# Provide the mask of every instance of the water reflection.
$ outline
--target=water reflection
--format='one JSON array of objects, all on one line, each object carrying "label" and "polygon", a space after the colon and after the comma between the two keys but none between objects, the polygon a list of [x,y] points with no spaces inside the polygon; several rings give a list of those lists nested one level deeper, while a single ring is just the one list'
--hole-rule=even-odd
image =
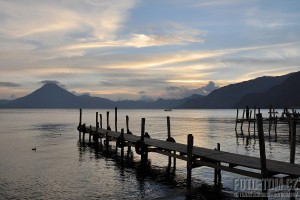
[{"label": "water reflection", "polygon": [[[79,157],[79,162],[84,163],[87,156],[96,160],[101,160],[106,161],[106,165],[113,165],[116,171],[118,171],[117,177],[109,177],[116,180],[108,180],[111,181],[120,181],[122,190],[128,190],[126,183],[130,180],[131,184],[136,184],[135,191],[130,191],[142,199],[160,199],[197,199],[204,194],[209,197],[205,199],[215,199],[216,191],[220,198],[218,199],[229,199],[228,194],[223,192],[222,193],[222,188],[218,188],[203,183],[199,184],[199,180],[197,181],[193,180],[194,189],[186,189],[185,177],[181,175],[176,174],[176,168],[170,166],[162,167],[153,165],[150,158],[147,164],[141,163],[139,157],[135,156],[132,151],[125,153],[124,157],[121,156],[121,153],[116,151],[114,146],[110,145],[109,149],[105,149],[105,147],[102,143],[97,144],[93,143],[89,144],[82,141],[77,142]],[[126,197],[127,198],[131,197],[129,193]],[[168,192],[168,190],[172,190],[172,192]],[[162,195],[158,193],[163,193]]]}]

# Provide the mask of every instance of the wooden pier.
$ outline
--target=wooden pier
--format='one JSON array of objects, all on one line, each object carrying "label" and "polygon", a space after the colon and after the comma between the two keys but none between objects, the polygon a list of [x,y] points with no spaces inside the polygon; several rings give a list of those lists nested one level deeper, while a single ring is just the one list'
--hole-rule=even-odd
[{"label": "wooden pier", "polygon": [[[107,121],[106,129],[102,127],[102,114],[96,113],[96,126],[87,126],[82,123],[82,111],[80,108],[80,114],[78,130],[79,132],[79,138],[84,140],[85,134],[89,134],[89,142],[91,142],[91,136],[95,144],[104,143],[105,149],[109,149],[110,142],[115,142],[116,149],[121,149],[121,157],[124,157],[124,148],[127,147],[127,152],[131,151],[131,147],[133,147],[138,155],[140,155],[142,164],[148,163],[148,153],[156,153],[168,156],[170,161],[168,163],[170,167],[173,160],[174,169],[176,166],[176,159],[180,159],[186,161],[186,166],[187,172],[186,183],[188,187],[191,187],[191,183],[192,169],[198,167],[204,166],[213,168],[215,169],[214,182],[217,184],[221,184],[221,170],[250,177],[260,179],[274,179],[279,178],[290,179],[297,181],[296,179],[300,177],[300,165],[295,164],[295,148],[291,150],[290,163],[267,159],[266,160],[263,124],[263,119],[261,113],[256,114],[255,122],[256,122],[259,139],[260,157],[253,157],[222,151],[220,149],[220,143],[216,149],[211,149],[194,146],[193,143],[194,138],[192,134],[187,134],[187,143],[185,144],[176,143],[175,139],[171,137],[170,126],[170,118],[167,117],[168,134],[166,140],[162,140],[151,138],[149,134],[145,131],[145,118],[141,119],[141,135],[135,135],[129,131],[129,117],[126,115],[126,134],[123,128],[119,132],[117,129],[117,109],[115,109],[115,128],[114,132],[109,125],[109,112],[106,113]],[[292,130],[292,140],[295,141],[295,127]],[[299,188],[300,184],[294,184]],[[98,120],[100,117],[100,123]]]}]

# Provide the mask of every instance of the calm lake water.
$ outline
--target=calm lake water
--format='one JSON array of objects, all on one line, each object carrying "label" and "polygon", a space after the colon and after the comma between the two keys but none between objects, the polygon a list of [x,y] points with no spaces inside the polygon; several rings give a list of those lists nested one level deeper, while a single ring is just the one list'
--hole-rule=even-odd
[{"label": "calm lake water", "polygon": [[[213,184],[214,170],[206,167],[192,169],[192,189],[187,190],[185,185],[186,171],[186,163],[178,159],[175,175],[171,179],[166,173],[168,157],[150,153],[149,158],[152,164],[146,169],[140,168],[140,157],[134,152],[131,158],[122,162],[119,155],[114,154],[106,155],[87,145],[80,145],[76,128],[79,120],[79,110],[50,109],[52,110],[34,109],[8,110],[2,109],[0,113],[0,199],[200,199],[233,198],[233,178],[242,177],[232,173],[222,172],[222,189],[215,188]],[[130,130],[136,135],[140,135],[141,118],[146,118],[146,130],[152,138],[165,140],[167,136],[167,125],[166,117],[171,116],[171,133],[177,143],[186,143],[188,133],[194,135],[194,145],[214,149],[220,142],[221,150],[246,155],[259,157],[259,147],[258,140],[252,137],[248,138],[247,126],[244,127],[244,136],[234,131],[236,110],[174,110],[168,113],[161,110],[120,110],[118,112],[118,129],[125,128],[125,118],[127,114],[130,118]],[[279,125],[278,142],[274,142],[274,131],[271,132],[271,138],[268,137],[267,125],[265,128],[266,140],[266,158],[289,162],[289,152],[288,129],[287,125]],[[106,125],[106,111],[110,111],[110,124],[114,130],[114,110],[107,110],[85,109],[83,113],[83,123],[95,125],[95,112],[97,111],[103,115],[103,125]],[[296,152],[296,163],[300,164],[300,150],[298,141]],[[263,109],[263,116],[267,117],[267,111]],[[36,151],[31,150],[36,146]]]}]

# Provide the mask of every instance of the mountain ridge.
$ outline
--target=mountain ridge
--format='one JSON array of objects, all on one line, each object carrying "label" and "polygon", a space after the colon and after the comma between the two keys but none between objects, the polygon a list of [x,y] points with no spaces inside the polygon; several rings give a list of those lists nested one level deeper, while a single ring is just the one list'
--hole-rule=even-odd
[{"label": "mountain ridge", "polygon": [[216,89],[206,96],[196,95],[197,94],[181,99],[164,99],[160,98],[155,101],[149,102],[138,100],[131,100],[113,101],[105,98],[82,95],[78,96],[68,91],[55,83],[45,83],[42,87],[23,97],[13,100],[0,100],[0,108],[84,108],[113,108],[115,107],[127,109],[172,109],[177,108],[184,109],[205,108],[203,109],[218,108],[233,108],[249,106],[257,106],[262,108],[266,108],[272,105],[276,107],[285,107],[287,106],[300,107],[300,86],[300,71],[284,75],[272,77],[270,76],[259,77],[254,79],[233,84]]}]

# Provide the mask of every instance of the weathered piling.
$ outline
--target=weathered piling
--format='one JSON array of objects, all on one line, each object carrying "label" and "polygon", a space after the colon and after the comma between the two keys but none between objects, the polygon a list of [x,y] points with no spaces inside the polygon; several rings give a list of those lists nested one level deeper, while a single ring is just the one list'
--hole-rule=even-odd
[{"label": "weathered piling", "polygon": [[248,120],[248,130],[250,136],[250,130],[251,120],[252,114],[252,110],[250,110],[250,112]]},{"label": "weathered piling", "polygon": [[[100,118],[99,127],[101,130],[103,128],[102,125],[102,114],[99,114],[99,120]],[[101,146],[102,146],[102,137],[99,137]]]},{"label": "weathered piling", "polygon": [[[89,132],[89,145],[91,142],[91,138],[92,134],[93,133]],[[92,127],[90,124],[90,131]]]},{"label": "weathered piling", "polygon": [[115,107],[115,130],[117,133],[117,107]]},{"label": "weathered piling", "polygon": [[245,109],[243,111],[241,123],[241,128],[240,126],[242,133],[243,131],[243,125],[244,121]]},{"label": "weathered piling", "polygon": [[194,139],[192,134],[189,134],[187,137],[187,168],[186,166],[187,170],[187,176],[186,183],[188,188],[192,187],[191,186],[191,178],[192,172],[193,156],[193,139]]},{"label": "weathered piling", "polygon": [[[167,120],[167,132],[168,136],[167,134],[167,140],[171,138],[171,131],[170,122],[170,118],[168,115]],[[171,156],[169,156],[168,159],[168,166],[171,166]]]},{"label": "weathered piling", "polygon": [[[133,134],[130,132],[129,125],[129,117],[130,116],[126,115],[126,126],[127,134]],[[131,145],[128,145],[127,152],[127,154],[128,156],[131,150]]]},{"label": "weathered piling", "polygon": [[[265,180],[268,178],[266,162],[265,145],[264,135],[263,126],[263,121],[262,116],[261,114],[257,114],[257,125],[259,141],[260,155],[261,173],[262,179]],[[262,181],[262,192],[265,193],[267,192],[268,188],[267,181]]]},{"label": "weathered piling", "polygon": [[95,129],[96,134],[93,134],[93,141],[97,143],[98,143],[99,135],[98,136],[99,123],[98,116],[98,112],[96,112],[96,131]]},{"label": "weathered piling", "polygon": [[109,111],[107,111],[107,130],[111,130],[109,123]]},{"label": "weathered piling", "polygon": [[[167,137],[166,141],[170,142],[174,142],[174,143],[176,142],[174,138],[171,135],[171,131],[170,118],[171,117],[167,116]],[[168,167],[170,170],[171,166],[171,162],[172,164],[171,160],[172,156],[170,155],[168,157]],[[175,171],[176,165],[176,156],[173,156],[173,167]],[[176,155],[176,151],[174,149],[173,154]],[[171,154],[172,151],[171,150],[167,152],[169,152],[169,154]]]},{"label": "weathered piling", "polygon": [[121,148],[121,158],[123,161],[124,153],[124,147],[125,143],[124,136],[124,130],[122,127],[121,132],[120,136],[117,138],[116,144],[116,148],[117,147]]},{"label": "weathered piling", "polygon": [[[216,168],[215,167],[214,174],[214,184],[217,185],[221,185],[222,179],[221,174],[221,170]],[[217,143],[217,148],[215,148],[215,150],[220,151],[220,143]],[[221,165],[220,162],[215,163],[219,166]]]},{"label": "weathered piling", "polygon": [[239,109],[237,108],[236,121],[235,128],[235,132],[237,130],[238,118],[239,113]]},{"label": "weathered piling", "polygon": [[145,118],[142,118],[141,123],[141,137],[140,141],[141,149],[141,162],[144,166],[148,161],[148,147],[146,146],[144,141],[145,137]]},{"label": "weathered piling", "polygon": [[79,122],[78,130],[79,132],[79,139],[81,139],[81,133],[82,119],[82,108],[80,108]]},{"label": "weathered piling", "polygon": [[102,126],[102,114],[99,115],[100,121],[100,129],[104,128]]},{"label": "weathered piling", "polygon": [[295,161],[296,145],[296,121],[295,121],[291,119],[290,118],[291,123],[290,121],[291,127],[291,133],[290,148],[290,163],[293,163],[294,165]]}]

